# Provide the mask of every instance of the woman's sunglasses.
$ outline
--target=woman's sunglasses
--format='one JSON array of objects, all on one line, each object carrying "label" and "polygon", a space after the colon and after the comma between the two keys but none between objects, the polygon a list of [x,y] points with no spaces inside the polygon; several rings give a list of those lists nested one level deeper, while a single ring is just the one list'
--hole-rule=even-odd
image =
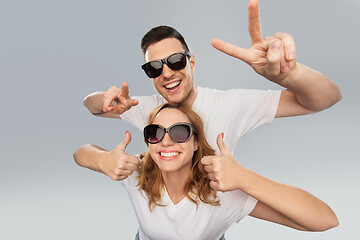
[{"label": "woman's sunglasses", "polygon": [[144,129],[143,134],[144,132],[144,137],[146,142],[151,144],[155,144],[161,142],[167,132],[172,141],[176,143],[183,143],[189,140],[194,132],[193,126],[189,123],[176,123],[169,127],[170,128],[165,128],[159,125],[155,124],[147,125]]},{"label": "woman's sunglasses", "polygon": [[141,66],[149,78],[155,78],[159,76],[160,76],[163,70],[163,65],[164,63],[171,69],[175,71],[182,70],[180,69],[186,68],[185,67],[187,63],[186,58],[186,56],[191,56],[190,52],[186,51],[183,52],[175,53],[171,55],[166,58],[159,60],[151,61],[146,63]]}]

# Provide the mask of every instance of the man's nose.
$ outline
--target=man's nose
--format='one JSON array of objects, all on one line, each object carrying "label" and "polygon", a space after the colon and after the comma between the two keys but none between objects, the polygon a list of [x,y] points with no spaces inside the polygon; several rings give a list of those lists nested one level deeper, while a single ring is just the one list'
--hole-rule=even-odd
[{"label": "man's nose", "polygon": [[165,79],[170,79],[175,73],[175,71],[171,69],[164,63],[163,65],[163,69],[162,74]]}]

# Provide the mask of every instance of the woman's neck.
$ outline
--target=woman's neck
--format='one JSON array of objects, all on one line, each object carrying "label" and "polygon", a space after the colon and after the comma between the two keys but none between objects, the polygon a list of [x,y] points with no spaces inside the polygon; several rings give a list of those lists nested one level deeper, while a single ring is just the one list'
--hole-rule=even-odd
[{"label": "woman's neck", "polygon": [[164,172],[162,173],[164,182],[165,185],[169,196],[174,204],[176,204],[182,200],[185,196],[185,192],[184,189],[190,175],[190,169],[186,171],[168,172]]}]

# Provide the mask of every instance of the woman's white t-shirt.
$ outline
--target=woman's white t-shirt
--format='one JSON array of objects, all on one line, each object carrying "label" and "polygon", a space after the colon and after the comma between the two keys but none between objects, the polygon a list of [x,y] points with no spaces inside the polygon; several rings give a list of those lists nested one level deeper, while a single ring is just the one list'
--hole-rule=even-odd
[{"label": "woman's white t-shirt", "polygon": [[214,206],[198,201],[198,207],[191,201],[185,197],[178,204],[173,204],[166,190],[163,194],[162,200],[160,203],[166,205],[165,207],[155,206],[150,212],[146,194],[138,189],[136,185],[138,172],[134,170],[134,173],[126,179],[121,181],[129,195],[139,223],[139,236],[141,240],[206,240],[216,240],[220,238],[232,224],[239,221],[250,213],[256,205],[257,200],[242,191],[238,190],[227,192],[217,192],[220,202],[220,206]]},{"label": "woman's white t-shirt", "polygon": [[[203,240],[219,239],[231,225],[250,213],[258,201],[240,190],[223,193],[218,191],[221,206],[215,207],[199,201],[197,210],[195,204],[186,198],[174,205],[165,191],[162,200],[166,207],[156,207],[150,212],[145,194],[141,194],[136,186],[136,172],[121,182],[127,189],[140,225],[139,234],[141,240],[151,239],[158,240],[186,239]],[[205,137],[211,146],[219,154],[216,139],[218,134],[224,133],[224,142],[228,149],[232,152],[239,138],[256,128],[272,122],[276,113],[280,97],[282,91],[262,90],[232,89],[226,91],[197,87],[197,96],[191,108],[200,115],[204,124]],[[166,103],[165,99],[158,95],[132,98],[139,100],[139,104],[122,114],[121,118],[131,123],[141,130],[146,126],[150,112],[159,105]]]}]

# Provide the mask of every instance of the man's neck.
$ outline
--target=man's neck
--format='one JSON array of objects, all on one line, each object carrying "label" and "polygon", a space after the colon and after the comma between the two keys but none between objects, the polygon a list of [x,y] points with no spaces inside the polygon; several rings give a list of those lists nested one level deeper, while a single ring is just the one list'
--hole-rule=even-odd
[{"label": "man's neck", "polygon": [[185,98],[183,102],[181,103],[184,105],[190,107],[192,107],[193,103],[194,103],[197,96],[197,87],[194,85],[191,90],[189,94],[186,99]]}]

